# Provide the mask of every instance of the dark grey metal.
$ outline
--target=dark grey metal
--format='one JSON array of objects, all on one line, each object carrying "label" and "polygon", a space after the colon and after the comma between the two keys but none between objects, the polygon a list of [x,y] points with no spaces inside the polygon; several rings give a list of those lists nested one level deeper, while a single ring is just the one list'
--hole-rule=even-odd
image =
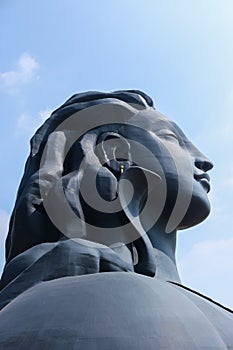
[{"label": "dark grey metal", "polygon": [[108,93],[90,92],[75,95],[53,113],[50,117],[37,131],[31,141],[31,150],[19,189],[6,243],[6,263],[0,283],[0,349],[192,349],[233,349],[233,316],[232,311],[182,285],[177,271],[175,255],[177,230],[196,225],[208,216],[210,209],[208,194],[210,188],[208,171],[213,167],[212,163],[190,142],[177,125],[156,111],[150,98],[143,92],[133,90]]}]

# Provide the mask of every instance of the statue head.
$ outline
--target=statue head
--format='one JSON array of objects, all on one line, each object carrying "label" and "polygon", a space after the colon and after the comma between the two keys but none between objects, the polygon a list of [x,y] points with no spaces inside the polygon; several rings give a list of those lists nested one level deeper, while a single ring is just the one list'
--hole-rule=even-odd
[{"label": "statue head", "polygon": [[189,140],[176,124],[155,110],[151,98],[141,91],[132,90],[107,93],[91,92],[74,95],[51,115],[37,131],[31,140],[31,150],[19,189],[15,206],[12,216],[6,246],[6,255],[8,260],[25,250],[39,243],[55,241],[65,237],[73,239],[77,237],[107,245],[113,245],[121,242],[128,244],[158,225],[163,228],[165,234],[198,224],[208,216],[210,209],[208,194],[210,188],[208,171],[213,165]]}]

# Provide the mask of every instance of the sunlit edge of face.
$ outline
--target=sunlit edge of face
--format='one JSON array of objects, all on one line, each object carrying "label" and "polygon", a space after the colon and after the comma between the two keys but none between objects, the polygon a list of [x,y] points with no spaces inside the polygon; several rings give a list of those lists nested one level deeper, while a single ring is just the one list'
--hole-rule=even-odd
[{"label": "sunlit edge of face", "polygon": [[[183,218],[175,229],[185,229],[196,225],[202,222],[208,217],[211,208],[206,186],[203,186],[203,181],[198,181],[195,177],[195,175],[201,176],[213,167],[212,163],[192,143],[178,126],[177,124],[155,110],[150,112],[149,116],[143,115],[140,123],[139,124],[141,128],[145,123],[147,126],[148,132],[155,141],[155,143],[161,143],[165,145],[167,149],[177,147],[177,155],[181,156],[183,152],[188,152],[192,165],[192,171],[188,176],[190,176],[190,181],[183,181],[187,184],[192,186],[192,193],[190,203],[183,214]],[[209,163],[207,171],[202,164],[207,164]],[[184,179],[184,174],[180,174],[179,179]],[[163,128],[159,127],[159,124],[163,124]],[[153,119],[150,118],[153,114]],[[186,173],[185,177],[187,177]]]}]

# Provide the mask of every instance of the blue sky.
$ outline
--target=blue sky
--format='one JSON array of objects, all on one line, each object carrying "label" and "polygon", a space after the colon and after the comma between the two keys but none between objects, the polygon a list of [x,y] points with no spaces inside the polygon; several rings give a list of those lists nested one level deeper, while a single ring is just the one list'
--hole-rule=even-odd
[{"label": "blue sky", "polygon": [[35,130],[50,113],[74,93],[89,90],[140,89],[152,96],[159,111],[176,121],[190,138],[215,163],[215,168],[211,171],[212,189],[210,196],[212,204],[212,213],[206,221],[196,227],[179,233],[177,257],[183,283],[233,308],[233,228],[232,202],[233,198],[233,161],[232,157],[233,131],[233,2],[229,0],[175,0],[158,1],[154,0],[86,0],[14,1],[0,0],[0,25],[2,36],[0,44],[1,61],[0,66],[0,93],[1,119],[0,138],[1,142],[0,221],[0,269],[4,262],[4,242],[8,219],[13,207],[16,193],[29,149],[29,140]]}]

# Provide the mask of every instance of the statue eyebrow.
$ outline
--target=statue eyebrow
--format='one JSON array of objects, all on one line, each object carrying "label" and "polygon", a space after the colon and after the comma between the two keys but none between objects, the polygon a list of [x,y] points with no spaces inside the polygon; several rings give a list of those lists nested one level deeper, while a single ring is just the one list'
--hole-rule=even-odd
[{"label": "statue eyebrow", "polygon": [[169,128],[162,128],[164,129],[160,129],[156,131],[156,133],[158,136],[163,135],[173,135],[177,137],[178,138],[179,138],[179,134],[178,136],[177,134],[173,129]]},{"label": "statue eyebrow", "polygon": [[167,131],[169,130],[176,135],[178,140],[179,140],[180,144],[186,144],[190,143],[190,140],[188,138],[179,127],[176,123],[170,120],[160,120],[156,122],[156,128],[153,129],[154,134],[155,133],[159,133],[160,131],[167,130]]},{"label": "statue eyebrow", "polygon": [[176,123],[172,121],[169,121],[172,126],[172,129],[179,137],[181,139],[185,142],[190,142],[190,140],[188,138]]},{"label": "statue eyebrow", "polygon": [[164,120],[160,120],[155,123],[155,127],[153,128],[153,132],[158,132],[166,130],[168,131],[169,130],[175,134],[180,138],[183,138],[183,136],[186,136],[180,133],[180,130],[177,125],[169,120],[165,121]]}]

